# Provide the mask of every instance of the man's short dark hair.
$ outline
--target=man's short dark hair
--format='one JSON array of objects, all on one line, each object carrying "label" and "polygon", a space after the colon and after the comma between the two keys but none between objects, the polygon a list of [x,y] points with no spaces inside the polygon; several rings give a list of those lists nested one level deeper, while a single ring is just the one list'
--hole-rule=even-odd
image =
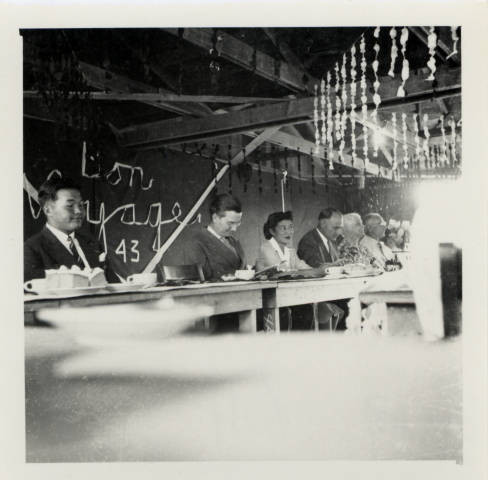
[{"label": "man's short dark hair", "polygon": [[342,216],[342,212],[339,210],[335,208],[331,207],[328,207],[320,211],[318,218],[319,220],[324,219],[330,219],[333,215],[337,215]]},{"label": "man's short dark hair", "polygon": [[226,211],[233,211],[237,213],[241,213],[242,211],[241,202],[235,197],[229,194],[221,194],[215,196],[212,200],[209,207],[211,217],[215,213],[222,215]]},{"label": "man's short dark hair", "polygon": [[54,177],[48,180],[47,180],[40,186],[38,194],[38,200],[42,209],[48,200],[52,200],[52,201],[56,200],[57,192],[62,189],[70,189],[77,190],[81,192],[81,188],[76,182],[69,178],[64,178]]}]

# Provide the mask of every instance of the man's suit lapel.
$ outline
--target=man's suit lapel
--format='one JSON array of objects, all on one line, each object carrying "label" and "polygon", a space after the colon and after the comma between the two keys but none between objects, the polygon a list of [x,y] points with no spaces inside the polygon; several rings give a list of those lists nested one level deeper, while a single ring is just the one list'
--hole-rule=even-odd
[{"label": "man's suit lapel", "polygon": [[76,237],[91,268],[96,268],[99,264],[98,254],[99,252],[99,245],[94,241],[90,238],[88,238],[82,235],[77,233]]},{"label": "man's suit lapel", "polygon": [[204,232],[207,237],[215,247],[217,250],[219,255],[229,261],[232,262],[236,260],[236,258],[240,258],[237,252],[237,247],[235,252],[230,248],[228,247],[205,228]]},{"label": "man's suit lapel", "polygon": [[62,265],[71,266],[74,262],[74,258],[66,248],[55,236],[46,226],[42,229],[43,247],[45,251],[57,264]]}]

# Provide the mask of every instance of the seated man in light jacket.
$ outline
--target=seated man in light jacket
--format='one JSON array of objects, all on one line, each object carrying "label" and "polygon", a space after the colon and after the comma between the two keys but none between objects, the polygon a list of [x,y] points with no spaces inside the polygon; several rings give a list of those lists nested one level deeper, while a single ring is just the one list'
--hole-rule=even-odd
[{"label": "seated man in light jacket", "polygon": [[380,239],[384,236],[386,228],[386,223],[382,217],[382,216],[377,213],[369,213],[364,218],[364,229],[365,233],[364,237],[360,240],[359,245],[367,250],[370,255],[374,257],[376,264],[383,269],[387,260],[392,260],[394,256],[390,248],[385,245]]}]

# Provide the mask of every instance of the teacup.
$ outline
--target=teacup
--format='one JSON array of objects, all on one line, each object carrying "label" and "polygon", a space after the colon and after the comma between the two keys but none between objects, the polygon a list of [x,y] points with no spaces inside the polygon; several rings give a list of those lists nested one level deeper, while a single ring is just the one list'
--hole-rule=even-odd
[{"label": "teacup", "polygon": [[235,272],[235,276],[237,279],[244,280],[250,280],[254,277],[255,273],[255,271],[253,270],[236,270]]},{"label": "teacup", "polygon": [[28,291],[29,292],[39,292],[45,290],[47,287],[46,279],[45,278],[41,278],[39,279],[33,279],[24,283],[24,290]]},{"label": "teacup", "polygon": [[137,284],[152,285],[156,283],[157,283],[157,274],[155,273],[136,273],[138,274],[133,274],[128,277],[127,280],[128,283]]}]

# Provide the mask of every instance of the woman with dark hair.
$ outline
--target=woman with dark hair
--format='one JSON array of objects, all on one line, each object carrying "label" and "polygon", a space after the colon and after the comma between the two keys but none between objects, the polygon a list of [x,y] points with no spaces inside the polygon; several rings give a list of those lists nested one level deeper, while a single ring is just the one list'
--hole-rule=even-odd
[{"label": "woman with dark hair", "polygon": [[[280,270],[286,272],[299,270],[301,275],[313,277],[324,274],[324,267],[313,268],[304,261],[299,258],[293,245],[293,237],[294,231],[293,220],[291,211],[285,212],[277,212],[270,214],[263,228],[264,235],[267,240],[261,245],[259,256],[256,261],[256,269],[259,271],[269,267],[276,266]],[[309,305],[303,305],[290,308],[280,308],[280,329],[294,330],[310,329],[313,324],[313,318],[311,309]],[[335,312],[330,311],[332,310],[324,303],[323,312],[319,313],[319,317],[324,317],[324,321],[330,318]]]},{"label": "woman with dark hair", "polygon": [[[302,260],[298,258],[295,248],[293,248],[293,235],[294,231],[293,220],[291,211],[286,212],[275,212],[270,214],[263,228],[264,235],[266,240],[261,246],[259,255],[256,261],[256,269],[259,271],[272,266],[277,266],[281,271],[300,270],[315,270]],[[324,269],[316,269],[322,271]]]}]

